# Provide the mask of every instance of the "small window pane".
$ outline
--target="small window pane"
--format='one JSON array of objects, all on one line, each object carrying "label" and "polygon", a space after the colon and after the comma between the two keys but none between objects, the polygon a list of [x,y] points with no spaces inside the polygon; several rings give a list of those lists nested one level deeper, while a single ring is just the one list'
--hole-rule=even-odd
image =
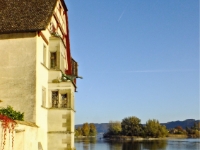
[{"label": "small window pane", "polygon": [[46,89],[44,88],[42,88],[42,106],[44,106],[45,108],[46,104]]},{"label": "small window pane", "polygon": [[59,100],[58,95],[58,91],[52,91],[52,107],[57,108],[58,108]]},{"label": "small window pane", "polygon": [[43,49],[43,63],[46,67],[46,46],[44,44]]},{"label": "small window pane", "polygon": [[56,52],[52,53],[51,54],[51,68],[55,69],[56,65]]},{"label": "small window pane", "polygon": [[67,98],[67,94],[61,94],[61,99],[62,97],[61,103],[62,101],[61,107],[66,108],[67,108],[67,101],[68,103]]}]

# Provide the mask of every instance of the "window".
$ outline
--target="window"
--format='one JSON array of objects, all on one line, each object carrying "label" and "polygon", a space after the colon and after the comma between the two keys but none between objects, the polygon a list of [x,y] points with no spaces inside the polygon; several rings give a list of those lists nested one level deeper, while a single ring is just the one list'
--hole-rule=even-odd
[{"label": "window", "polygon": [[58,108],[59,100],[58,91],[52,91],[52,107],[57,108]]},{"label": "window", "polygon": [[67,94],[61,94],[61,99],[62,97],[61,101],[62,105],[61,103],[61,107],[66,108],[67,108],[67,102],[68,104],[67,98]]},{"label": "window", "polygon": [[72,75],[78,76],[78,65],[76,61],[72,59],[71,63],[72,65]]},{"label": "window", "polygon": [[51,52],[50,56],[51,66],[50,68],[55,69],[57,65],[56,60],[57,62],[56,56],[56,52]]},{"label": "window", "polygon": [[51,21],[50,24],[50,28],[49,26],[50,33],[55,33],[55,29],[56,30],[54,25]]},{"label": "window", "polygon": [[46,88],[42,87],[42,106],[46,106]]},{"label": "window", "polygon": [[47,46],[43,45],[43,62],[42,62],[46,67],[46,47]]},{"label": "window", "polygon": [[67,92],[65,91],[67,90],[60,90],[56,91],[52,91],[52,108],[69,108],[69,104],[68,99],[69,96]]},{"label": "window", "polygon": [[59,8],[58,9],[60,14],[61,14],[61,10],[62,8],[60,4],[59,3]]}]

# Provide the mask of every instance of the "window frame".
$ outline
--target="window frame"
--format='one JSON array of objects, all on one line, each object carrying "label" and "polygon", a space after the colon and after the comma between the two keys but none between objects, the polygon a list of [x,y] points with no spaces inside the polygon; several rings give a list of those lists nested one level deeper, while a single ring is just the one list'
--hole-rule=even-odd
[{"label": "window frame", "polygon": [[[50,69],[56,69],[57,65],[57,51],[55,52],[50,52]],[[52,57],[53,59],[52,55],[53,54],[55,58],[54,61],[54,65],[52,65]]]}]

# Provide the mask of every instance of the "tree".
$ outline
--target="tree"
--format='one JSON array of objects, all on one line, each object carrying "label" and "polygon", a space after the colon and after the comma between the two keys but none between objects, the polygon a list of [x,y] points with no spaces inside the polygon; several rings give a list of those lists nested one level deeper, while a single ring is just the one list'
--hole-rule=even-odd
[{"label": "tree", "polygon": [[120,135],[122,130],[121,126],[121,122],[119,121],[110,121],[108,127],[108,134],[111,135]]},{"label": "tree", "polygon": [[82,131],[81,127],[78,127],[75,131],[75,136],[82,136]]},{"label": "tree", "polygon": [[200,122],[195,122],[192,128],[192,129],[197,130],[199,130],[200,128]]},{"label": "tree", "polygon": [[134,116],[126,118],[123,119],[121,124],[122,132],[123,135],[132,136],[139,136],[142,130],[142,125],[140,123],[140,119]]},{"label": "tree", "polygon": [[181,126],[177,126],[175,127],[176,131],[176,134],[186,134],[186,131],[184,130],[183,129]]},{"label": "tree", "polygon": [[198,138],[200,137],[200,130],[199,132],[200,128],[200,122],[195,122],[193,126],[190,128],[186,127],[186,131],[189,137]]},{"label": "tree", "polygon": [[84,123],[82,127],[82,132],[83,136],[88,136],[90,131],[90,128],[88,123]]},{"label": "tree", "polygon": [[155,137],[155,138],[160,137],[165,137],[168,133],[168,132],[165,126],[160,125],[159,121],[154,119],[152,120],[148,120],[146,124],[145,129],[146,136]]},{"label": "tree", "polygon": [[96,125],[95,127],[94,123],[90,123],[89,126],[90,127],[89,134],[91,136],[96,136],[97,134]]},{"label": "tree", "polygon": [[176,126],[175,129],[177,129],[179,131],[183,131],[183,128],[180,126]]}]

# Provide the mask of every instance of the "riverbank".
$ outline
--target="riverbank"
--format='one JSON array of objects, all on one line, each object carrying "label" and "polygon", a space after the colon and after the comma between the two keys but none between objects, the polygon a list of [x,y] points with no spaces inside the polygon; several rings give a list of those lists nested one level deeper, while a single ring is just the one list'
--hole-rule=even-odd
[{"label": "riverbank", "polygon": [[189,138],[189,136],[185,134],[170,134],[169,133],[168,138]]},{"label": "riverbank", "polygon": [[151,141],[160,140],[175,139],[175,138],[179,139],[192,138],[187,136],[188,135],[179,134],[181,135],[172,134],[170,134],[166,137],[161,138],[157,138],[147,137],[147,138],[132,136],[111,136],[104,138],[104,139],[112,141]]},{"label": "riverbank", "polygon": [[154,140],[163,140],[167,138],[146,138],[131,136],[111,136],[108,138],[104,138],[104,139],[112,141],[144,141],[149,140],[147,141]]},{"label": "riverbank", "polygon": [[96,136],[76,136],[73,138],[96,138]]}]

